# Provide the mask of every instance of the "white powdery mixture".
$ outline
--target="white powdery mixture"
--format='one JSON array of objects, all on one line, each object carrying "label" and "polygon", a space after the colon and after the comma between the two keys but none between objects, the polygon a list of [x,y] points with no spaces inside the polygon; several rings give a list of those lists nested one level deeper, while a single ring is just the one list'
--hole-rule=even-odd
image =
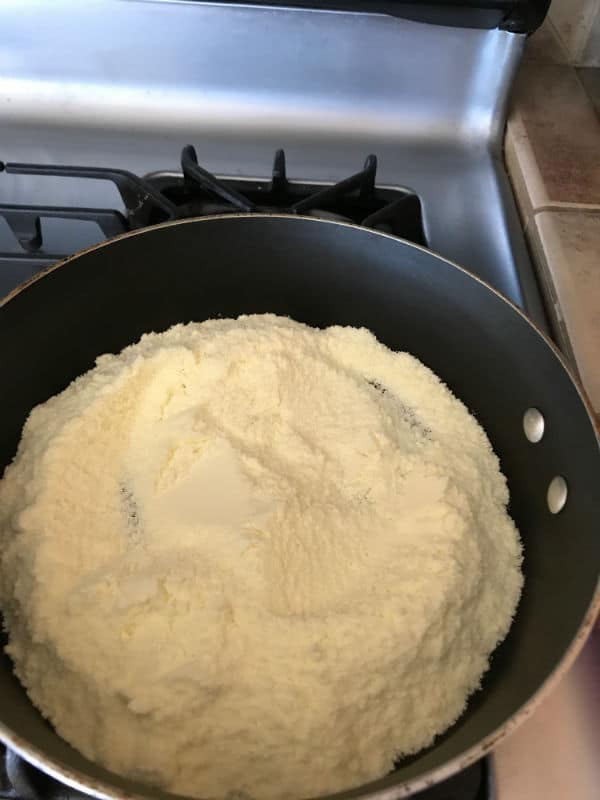
[{"label": "white powdery mixture", "polygon": [[184,794],[220,798],[235,790],[260,798],[298,798],[337,791],[386,774],[397,756],[419,750],[457,719],[488,665],[489,654],[508,631],[522,585],[519,533],[505,511],[509,494],[497,460],[480,425],[430,370],[406,353],[392,353],[365,330],[336,327],[321,331],[269,314],[177,326],[160,335],[150,334],[118,355],[102,355],[95,368],[30,414],[17,455],[0,484],[0,593],[15,669],[31,698],[67,741],[109,769]]}]

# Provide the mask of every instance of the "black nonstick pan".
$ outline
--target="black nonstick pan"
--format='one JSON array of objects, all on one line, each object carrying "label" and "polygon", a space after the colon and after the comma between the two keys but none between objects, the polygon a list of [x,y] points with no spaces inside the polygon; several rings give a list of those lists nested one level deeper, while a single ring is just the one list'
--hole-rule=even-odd
[{"label": "black nonstick pan", "polygon": [[[486,430],[507,477],[511,496],[509,509],[524,539],[525,588],[513,627],[493,657],[491,668],[461,719],[430,748],[399,764],[395,771],[378,781],[346,792],[339,797],[403,798],[447,777],[486,753],[523,719],[573,661],[593,623],[599,603],[600,533],[600,450],[593,419],[582,394],[556,350],[519,310],[468,272],[426,250],[387,235],[336,222],[280,215],[233,215],[174,222],[122,236],[66,260],[14,292],[0,307],[0,467],[14,456],[23,424],[31,408],[66,387],[71,380],[92,367],[98,354],[119,351],[148,331],[161,331],[175,323],[272,311],[318,327],[336,324],[368,327],[389,348],[409,351],[434,370],[475,415]],[[122,779],[93,764],[60,739],[32,705],[12,672],[11,662],[5,654],[0,661],[0,739],[42,769],[98,797],[166,797],[165,793]]]}]

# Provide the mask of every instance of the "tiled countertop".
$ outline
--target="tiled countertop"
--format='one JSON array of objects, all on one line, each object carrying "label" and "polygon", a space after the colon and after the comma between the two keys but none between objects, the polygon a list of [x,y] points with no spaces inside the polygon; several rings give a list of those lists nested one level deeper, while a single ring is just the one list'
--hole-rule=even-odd
[{"label": "tiled countertop", "polygon": [[[600,85],[596,74],[583,74],[567,64],[552,26],[548,22],[529,41],[514,93],[505,140],[505,157],[529,243],[557,341],[574,364],[596,413],[600,415],[600,122],[592,90]],[[573,667],[535,713],[495,750],[494,767],[498,782],[497,800],[596,800],[600,795],[600,766],[598,738],[600,734],[600,621]]]},{"label": "tiled countertop", "polygon": [[505,158],[517,199],[533,259],[536,264],[557,339],[561,347],[574,363],[596,413],[600,414],[600,120],[576,69],[566,63],[559,43],[550,25],[546,24],[527,44],[525,56],[516,84],[508,122],[505,144]]}]

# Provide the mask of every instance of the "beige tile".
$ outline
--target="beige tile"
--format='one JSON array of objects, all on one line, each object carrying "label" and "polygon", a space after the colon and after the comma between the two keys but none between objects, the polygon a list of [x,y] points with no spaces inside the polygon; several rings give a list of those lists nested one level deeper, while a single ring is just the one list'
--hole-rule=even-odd
[{"label": "beige tile", "polygon": [[526,62],[533,62],[563,64],[568,63],[568,57],[563,45],[549,17],[546,17],[545,21],[539,29],[529,37],[525,45],[523,57]]},{"label": "beige tile", "polygon": [[600,0],[553,0],[549,12],[549,17],[563,44],[571,63],[580,64],[586,50],[591,31],[594,25],[600,9]]},{"label": "beige tile", "polygon": [[[528,163],[533,164],[533,155],[525,137],[516,137],[516,126],[512,125],[508,128],[504,143],[504,159],[522,221],[524,226],[527,226],[533,214],[531,195],[536,194],[543,190],[536,170],[527,168]],[[526,174],[529,178],[529,186],[526,180]]]},{"label": "beige tile", "polygon": [[600,67],[600,2],[599,6],[591,26],[585,46],[581,58],[578,63],[582,66],[593,67]]},{"label": "beige tile", "polygon": [[568,356],[574,358],[577,369],[596,413],[600,413],[600,211],[542,211],[535,214],[527,231],[528,237],[549,308],[559,315],[556,332],[559,343]]},{"label": "beige tile", "polygon": [[514,89],[507,129],[506,152],[510,173],[516,188],[525,185],[529,200],[518,200],[536,210],[548,206],[569,206],[574,204],[600,207],[600,124],[590,101],[573,68],[565,65],[530,62],[523,64]]},{"label": "beige tile", "polygon": [[595,109],[597,117],[600,117],[600,67],[578,68],[577,73],[584,88]]}]

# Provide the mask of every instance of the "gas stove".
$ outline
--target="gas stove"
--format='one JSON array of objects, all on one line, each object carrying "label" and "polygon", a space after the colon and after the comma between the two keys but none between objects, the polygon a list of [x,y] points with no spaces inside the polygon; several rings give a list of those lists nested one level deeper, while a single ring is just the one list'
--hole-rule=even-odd
[{"label": "gas stove", "polygon": [[[95,0],[89,3],[6,0],[0,7],[3,48],[0,61],[0,297],[50,263],[119,233],[176,218],[242,211],[250,213],[285,212],[348,220],[422,244],[473,271],[523,309],[540,328],[547,329],[547,318],[502,160],[502,141],[507,98],[528,31],[539,25],[548,4],[542,0],[454,0],[432,3],[297,0],[248,3],[177,0]],[[527,751],[536,758],[535,736],[545,733],[560,742],[568,766],[586,740],[583,730],[595,712],[590,710],[586,721],[572,715],[566,730],[560,713],[550,715],[552,730],[521,736],[517,749],[507,746],[446,782],[418,795],[423,800],[558,800],[564,796],[540,776],[520,782]],[[38,772],[12,752],[3,752],[0,797],[27,800],[71,799],[79,793]],[[590,654],[596,638],[556,693],[564,702],[589,696]],[[590,800],[598,785],[595,777],[573,784],[572,800]]]}]

